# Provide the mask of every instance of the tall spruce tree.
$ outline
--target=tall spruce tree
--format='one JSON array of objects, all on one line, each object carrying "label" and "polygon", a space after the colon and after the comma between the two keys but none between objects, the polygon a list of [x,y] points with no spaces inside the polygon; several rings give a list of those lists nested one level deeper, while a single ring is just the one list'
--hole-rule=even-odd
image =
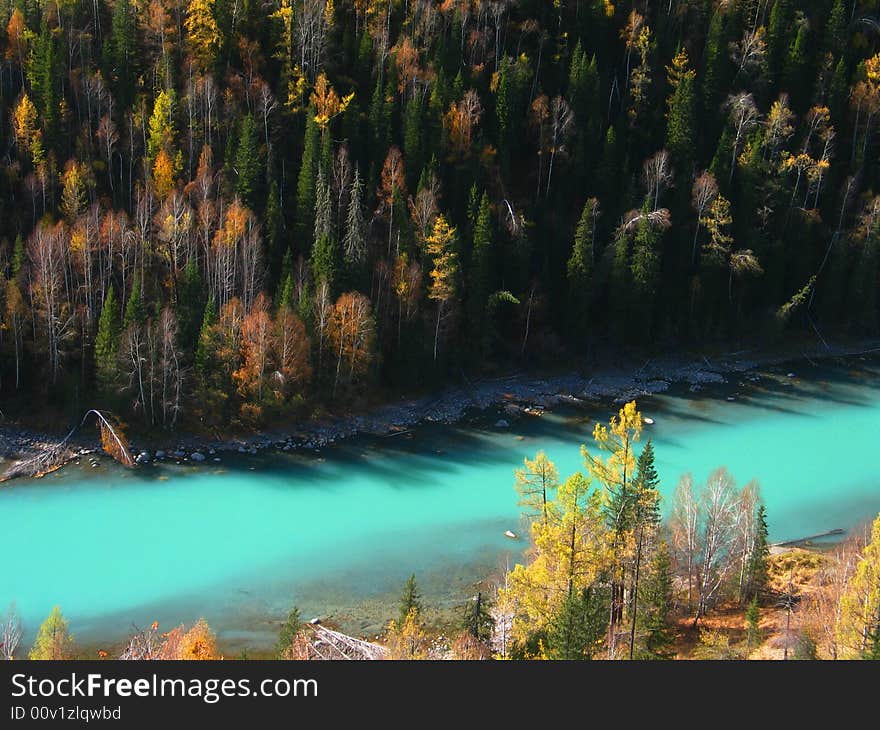
[{"label": "tall spruce tree", "polygon": [[101,393],[110,394],[114,389],[119,372],[118,351],[122,327],[118,302],[113,284],[111,283],[100,314],[95,341],[94,352],[96,385]]},{"label": "tall spruce tree", "polygon": [[420,616],[423,610],[421,597],[416,580],[415,574],[411,574],[404,587],[404,590],[399,602],[399,607],[398,626],[403,626],[411,612],[415,612],[416,616]]},{"label": "tall spruce tree", "polygon": [[462,623],[462,628],[475,639],[482,642],[487,642],[491,639],[495,622],[491,614],[491,604],[482,592],[478,592],[474,597],[467,602],[463,610]]},{"label": "tall spruce tree", "polygon": [[610,598],[608,588],[596,585],[577,590],[569,591],[552,620],[547,634],[546,649],[548,658],[558,660],[590,660],[597,650],[603,636],[607,630]]},{"label": "tall spruce tree", "polygon": [[763,503],[758,506],[756,517],[756,529],[748,566],[747,596],[752,598],[759,597],[765,594],[769,585],[768,562],[769,557],[768,528],[766,518],[766,509]]},{"label": "tall spruce tree", "polygon": [[259,154],[260,142],[255,121],[252,115],[248,114],[243,119],[240,125],[238,137],[238,146],[235,159],[236,179],[235,188],[236,192],[247,206],[253,210],[257,209],[257,205],[261,200],[259,186],[263,169]]},{"label": "tall spruce tree", "polygon": [[641,593],[641,607],[639,611],[640,647],[635,656],[640,659],[674,659],[675,653],[672,648],[674,636],[671,618],[673,602],[673,573],[669,545],[662,540],[658,545],[647,571]]},{"label": "tall spruce tree", "polygon": [[320,130],[314,119],[316,110],[310,105],[306,111],[306,121],[303,152],[297,183],[295,228],[296,236],[295,240],[301,254],[308,255],[311,251],[314,232],[315,193],[320,151]]}]

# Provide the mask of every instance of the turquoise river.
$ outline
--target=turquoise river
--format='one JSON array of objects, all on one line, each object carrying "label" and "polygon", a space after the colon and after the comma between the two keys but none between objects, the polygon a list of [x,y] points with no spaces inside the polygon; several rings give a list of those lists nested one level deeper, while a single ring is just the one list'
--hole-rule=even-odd
[{"label": "turquoise river", "polygon": [[[134,624],[144,626],[157,619],[164,628],[205,616],[228,647],[260,649],[273,643],[281,614],[295,602],[309,615],[331,616],[351,631],[374,631],[394,613],[389,603],[409,573],[418,573],[427,599],[439,606],[452,606],[474,591],[474,584],[519,559],[526,543],[503,536],[506,529],[522,532],[513,485],[513,468],[542,448],[565,474],[583,468],[578,445],[588,441],[592,422],[607,419],[614,409],[609,402],[513,420],[510,428],[495,428],[496,412],[477,414],[459,426],[423,425],[410,434],[381,438],[356,437],[315,454],[263,454],[196,466],[168,464],[125,470],[104,459],[100,469],[71,466],[39,480],[12,482],[0,488],[0,611],[14,600],[30,637],[55,603],[61,606],[77,638],[93,644],[118,642]],[[767,506],[772,540],[788,540],[839,528],[849,529],[880,512],[880,476],[875,459],[880,443],[880,364],[857,359],[821,367],[801,366],[793,379],[781,368],[766,369],[758,383],[738,379],[696,394],[682,388],[641,400],[640,409],[655,422],[644,431],[655,443],[665,496],[670,496],[684,471],[703,481],[716,466],[725,465],[740,484],[756,478]]]}]

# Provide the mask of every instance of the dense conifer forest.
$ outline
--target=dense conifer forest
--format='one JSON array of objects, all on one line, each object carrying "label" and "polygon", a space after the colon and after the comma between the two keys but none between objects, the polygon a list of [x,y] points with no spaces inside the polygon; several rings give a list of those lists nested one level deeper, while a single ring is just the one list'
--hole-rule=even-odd
[{"label": "dense conifer forest", "polygon": [[415,387],[503,367],[552,363],[616,346],[645,350],[777,336],[784,331],[876,333],[880,207],[877,129],[880,118],[880,37],[875,0],[775,0],[658,2],[459,0],[93,0],[2,0],[0,37],[0,391],[9,410],[111,408],[130,423],[149,428],[238,423],[254,426],[381,390]]}]

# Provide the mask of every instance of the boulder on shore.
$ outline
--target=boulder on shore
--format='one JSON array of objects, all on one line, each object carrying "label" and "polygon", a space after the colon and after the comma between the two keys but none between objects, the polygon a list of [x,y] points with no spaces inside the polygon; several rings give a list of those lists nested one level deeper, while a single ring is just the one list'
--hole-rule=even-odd
[{"label": "boulder on shore", "polygon": [[206,458],[202,453],[198,452],[193,452],[190,457],[192,461],[199,462],[203,462]]}]

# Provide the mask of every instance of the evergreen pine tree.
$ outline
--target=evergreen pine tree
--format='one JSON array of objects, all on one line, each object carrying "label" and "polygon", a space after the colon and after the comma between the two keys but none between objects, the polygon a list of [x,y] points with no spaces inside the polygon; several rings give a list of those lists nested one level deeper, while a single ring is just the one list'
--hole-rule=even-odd
[{"label": "evergreen pine tree", "polygon": [[789,46],[789,39],[793,23],[791,0],[775,0],[770,14],[766,37],[766,66],[768,76],[772,85],[776,83],[784,66]]},{"label": "evergreen pine tree", "polygon": [[196,348],[194,362],[196,374],[203,383],[207,381],[212,370],[212,340],[211,333],[213,326],[216,322],[216,310],[213,297],[209,297],[205,308]]},{"label": "evergreen pine tree", "polygon": [[546,649],[548,658],[558,660],[587,660],[591,659],[607,629],[609,612],[609,597],[607,588],[591,586],[583,589],[568,592],[551,622],[547,636]]},{"label": "evergreen pine tree", "polygon": [[491,639],[494,625],[494,621],[490,612],[490,602],[479,592],[465,605],[462,620],[462,628],[478,641],[487,642]]},{"label": "evergreen pine tree", "polygon": [[366,250],[366,223],[363,208],[363,184],[359,169],[356,167],[351,187],[345,227],[345,234],[342,242],[344,259],[350,283],[357,286],[365,276]]},{"label": "evergreen pine tree", "polygon": [[126,304],[123,323],[125,330],[134,325],[141,325],[147,320],[147,311],[144,302],[141,281],[142,277],[136,275],[133,282],[132,289]]},{"label": "evergreen pine tree", "polygon": [[306,123],[302,161],[298,177],[296,201],[296,222],[295,227],[297,244],[301,247],[300,252],[306,255],[310,254],[314,231],[315,194],[320,148],[320,131],[314,119],[315,113],[314,107],[310,106],[306,111]]},{"label": "evergreen pine tree", "polygon": [[326,281],[330,287],[331,293],[335,291],[336,275],[338,268],[335,237],[333,236],[332,225],[330,187],[323,172],[323,168],[319,167],[316,183],[316,190],[315,195],[316,201],[314,237],[315,241],[311,256],[311,264],[315,282]]},{"label": "evergreen pine tree", "polygon": [[754,595],[748,606],[745,614],[746,626],[747,649],[750,652],[755,648],[760,645],[763,639],[763,633],[759,626],[760,618],[759,607],[757,595]]},{"label": "evergreen pine tree", "polygon": [[135,13],[130,0],[117,0],[113,5],[113,12],[111,22],[111,33],[109,39],[110,49],[111,77],[115,82],[114,86],[116,101],[122,109],[127,109],[133,99],[138,60]]},{"label": "evergreen pine tree", "polygon": [[470,320],[476,338],[476,342],[485,345],[484,339],[487,333],[486,318],[486,306],[488,298],[492,291],[492,275],[495,270],[494,265],[491,215],[488,197],[485,191],[480,199],[473,231],[473,241],[470,265],[470,289],[469,293],[470,309]]},{"label": "evergreen pine tree", "polygon": [[403,147],[406,170],[406,179],[408,187],[412,186],[424,163],[422,145],[422,133],[423,125],[421,96],[414,96],[406,106],[404,116],[404,130]]},{"label": "evergreen pine tree", "polygon": [[279,659],[284,658],[285,653],[291,646],[296,636],[303,627],[303,622],[298,607],[294,606],[289,612],[280,629],[276,649],[276,654]]},{"label": "evergreen pine tree", "polygon": [[768,529],[766,518],[766,509],[764,505],[760,504],[757,511],[756,520],[757,525],[748,568],[748,586],[747,595],[754,598],[766,593],[769,584],[768,565],[769,552]]},{"label": "evergreen pine tree", "polygon": [[180,336],[180,341],[184,343],[192,343],[197,341],[203,313],[203,283],[196,256],[191,256],[184,269],[179,295],[179,304],[177,311]]},{"label": "evergreen pine tree", "polygon": [[693,160],[696,125],[695,71],[687,67],[688,61],[686,52],[681,51],[674,57],[672,66],[668,68],[670,84],[673,90],[667,101],[667,147],[674,167],[681,180],[690,180]]},{"label": "evergreen pine tree", "polygon": [[567,263],[567,277],[569,300],[569,325],[575,347],[583,349],[589,328],[590,314],[589,307],[593,292],[593,279],[595,260],[595,232],[599,211],[598,200],[590,197],[585,203],[577,226],[571,254]]},{"label": "evergreen pine tree", "polygon": [[26,260],[26,252],[22,236],[19,233],[15,238],[11,263],[11,272],[12,278],[17,278]]},{"label": "evergreen pine tree", "polygon": [[118,367],[117,356],[122,327],[121,327],[119,307],[113,284],[111,283],[100,314],[94,347],[95,373],[98,389],[105,394],[112,392],[118,373]]},{"label": "evergreen pine tree", "polygon": [[236,176],[235,190],[245,204],[254,211],[260,198],[259,193],[259,184],[262,167],[259,151],[260,144],[255,121],[252,115],[248,113],[240,124],[235,162]]},{"label": "evergreen pine tree", "polygon": [[418,617],[422,612],[421,596],[416,581],[415,574],[412,574],[406,582],[399,604],[399,615],[398,626],[403,626],[409,613],[413,610]]},{"label": "evergreen pine tree", "polygon": [[796,112],[803,112],[808,104],[813,79],[813,75],[810,68],[811,56],[809,26],[805,23],[800,26],[794,41],[789,50],[783,72],[785,87],[789,93],[792,107]]},{"label": "evergreen pine tree", "polygon": [[281,280],[280,273],[280,268],[284,258],[286,246],[286,240],[283,235],[284,221],[277,182],[274,178],[269,187],[269,193],[267,197],[265,218],[266,222],[266,238],[269,280],[267,283],[269,291],[274,293]]},{"label": "evergreen pine tree", "polygon": [[641,646],[635,657],[640,659],[672,659],[675,654],[672,648],[674,637],[670,619],[673,596],[673,579],[670,552],[668,544],[664,540],[658,545],[650,564],[641,589],[639,616],[639,623],[641,638]]}]

